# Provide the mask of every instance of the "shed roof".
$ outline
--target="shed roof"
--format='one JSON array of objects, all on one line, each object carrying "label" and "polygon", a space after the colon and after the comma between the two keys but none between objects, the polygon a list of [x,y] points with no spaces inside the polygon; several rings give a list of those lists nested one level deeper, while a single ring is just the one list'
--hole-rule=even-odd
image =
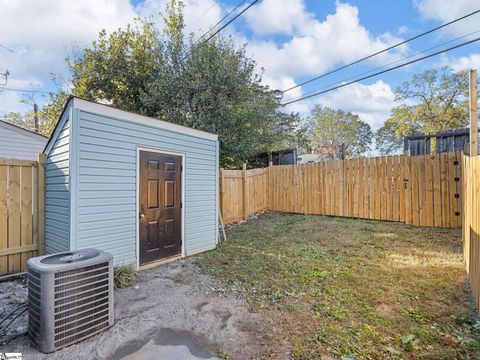
[{"label": "shed roof", "polygon": [[70,96],[65,105],[50,138],[45,146],[44,153],[48,153],[50,146],[54,141],[58,135],[59,131],[57,131],[61,124],[64,113],[72,102],[74,107],[83,111],[126,120],[145,125],[155,127],[174,132],[216,141],[218,140],[218,135],[204,131],[176,124],[150,117],[112,107],[108,105],[102,104],[87,100],[74,96]]},{"label": "shed roof", "polygon": [[10,123],[3,120],[0,120],[0,127],[8,128],[8,129],[16,132],[25,136],[28,136],[33,138],[37,138],[46,139],[47,137],[30,130],[21,127]]}]

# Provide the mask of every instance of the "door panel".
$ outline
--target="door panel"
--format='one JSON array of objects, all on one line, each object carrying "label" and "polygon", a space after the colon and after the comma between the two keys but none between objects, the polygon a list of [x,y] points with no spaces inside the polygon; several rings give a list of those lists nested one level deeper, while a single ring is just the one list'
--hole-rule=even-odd
[{"label": "door panel", "polygon": [[164,204],[165,208],[170,208],[175,207],[175,181],[171,181],[167,180],[169,181],[165,181],[165,202]]},{"label": "door panel", "polygon": [[140,265],[180,254],[182,245],[181,240],[181,173],[182,169],[180,156],[143,151],[140,151],[140,195],[139,199],[140,219],[139,223],[140,243]]}]

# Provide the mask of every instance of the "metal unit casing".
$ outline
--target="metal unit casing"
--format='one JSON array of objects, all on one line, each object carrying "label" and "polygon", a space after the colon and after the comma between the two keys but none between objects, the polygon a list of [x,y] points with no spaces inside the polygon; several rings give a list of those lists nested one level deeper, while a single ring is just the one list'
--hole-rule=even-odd
[{"label": "metal unit casing", "polygon": [[28,260],[28,296],[29,318],[29,335],[34,344],[44,353],[52,352],[87,338],[108,328],[114,324],[113,271],[113,256],[106,252],[94,249],[85,249],[75,251],[37,257]]}]

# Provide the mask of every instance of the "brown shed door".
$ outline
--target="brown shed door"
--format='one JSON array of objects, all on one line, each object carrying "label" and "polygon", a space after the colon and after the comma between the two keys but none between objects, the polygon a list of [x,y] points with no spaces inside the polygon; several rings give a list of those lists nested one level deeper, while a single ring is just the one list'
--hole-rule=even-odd
[{"label": "brown shed door", "polygon": [[171,155],[144,151],[140,151],[140,194],[139,201],[140,219],[139,223],[140,251],[140,265],[161,259],[181,254],[182,241],[181,236],[181,180],[182,162],[180,156]]}]

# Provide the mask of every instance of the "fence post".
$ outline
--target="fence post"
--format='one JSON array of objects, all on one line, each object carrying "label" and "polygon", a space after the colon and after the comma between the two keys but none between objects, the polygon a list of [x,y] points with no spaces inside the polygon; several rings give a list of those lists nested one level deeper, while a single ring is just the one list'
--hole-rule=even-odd
[{"label": "fence post", "polygon": [[272,210],[273,199],[272,182],[272,169],[273,165],[272,161],[269,161],[268,170],[268,209],[266,210]]},{"label": "fence post", "polygon": [[220,168],[220,202],[219,200],[220,211],[222,214],[223,217],[223,213],[225,208],[224,200],[225,202],[225,193],[224,186],[225,188],[224,173],[224,168]]},{"label": "fence post", "polygon": [[247,220],[248,216],[247,201],[248,198],[247,193],[247,172],[246,163],[243,163],[242,168],[242,173],[243,193],[243,198],[242,196],[243,202],[243,220]]},{"label": "fence post", "polygon": [[38,220],[37,224],[38,228],[38,235],[37,239],[38,243],[38,255],[42,255],[45,254],[45,192],[45,169],[46,157],[44,153],[39,154],[38,167],[38,182],[37,192],[38,196],[37,207]]},{"label": "fence post", "polygon": [[477,86],[477,70],[470,70],[469,98],[470,118],[470,156],[474,156],[478,155],[478,129],[477,106],[478,97]]}]

